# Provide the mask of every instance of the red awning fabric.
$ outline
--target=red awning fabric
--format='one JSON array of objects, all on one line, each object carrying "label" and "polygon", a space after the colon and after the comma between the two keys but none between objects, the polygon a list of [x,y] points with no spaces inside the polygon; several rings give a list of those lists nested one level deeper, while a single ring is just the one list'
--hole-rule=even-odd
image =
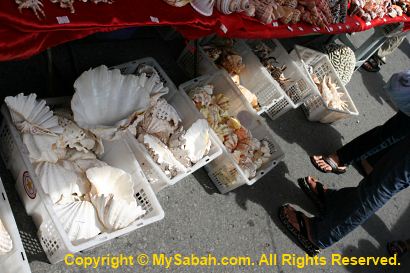
[{"label": "red awning fabric", "polygon": [[243,38],[282,38],[323,33],[327,34],[363,31],[379,25],[406,21],[405,29],[410,29],[410,18],[405,16],[393,18],[378,19],[368,24],[356,17],[348,18],[346,24],[337,24],[327,29],[319,29],[307,24],[287,25],[274,24],[264,25],[251,18],[237,14],[227,16],[219,13],[215,10],[213,15],[209,17],[202,16],[196,12],[188,5],[181,8],[172,7],[160,0],[117,0],[112,4],[102,4],[84,3],[80,1],[75,2],[76,13],[71,14],[68,9],[63,9],[47,0],[43,0],[46,17],[39,21],[31,10],[23,10],[21,14],[17,8],[17,4],[12,0],[2,0],[0,4],[0,61],[23,59],[36,54],[50,47],[87,36],[96,32],[106,32],[129,27],[157,25],[170,25],[175,27],[188,39],[194,39],[214,33],[225,36]]}]

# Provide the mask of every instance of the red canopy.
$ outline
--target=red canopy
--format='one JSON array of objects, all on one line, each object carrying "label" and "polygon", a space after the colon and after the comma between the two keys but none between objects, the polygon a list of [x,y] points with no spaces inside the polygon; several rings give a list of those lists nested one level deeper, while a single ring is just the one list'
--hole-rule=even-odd
[{"label": "red canopy", "polygon": [[221,35],[244,38],[280,38],[291,37],[316,33],[338,33],[363,31],[379,25],[406,21],[406,28],[410,27],[410,18],[405,16],[393,18],[378,19],[368,24],[356,17],[348,18],[346,24],[337,24],[327,29],[319,29],[307,24],[287,25],[274,24],[264,25],[251,18],[237,14],[227,16],[219,13],[215,10],[213,16],[209,17],[202,16],[193,10],[189,5],[182,8],[176,8],[168,5],[161,0],[117,0],[112,4],[102,4],[84,3],[80,1],[75,2],[76,13],[71,14],[68,9],[63,9],[47,0],[42,0],[46,17],[39,21],[32,11],[25,9],[21,14],[17,8],[17,4],[12,0],[2,0],[0,4],[0,61],[26,58],[38,53],[50,47],[73,40],[81,38],[96,32],[105,32],[133,26],[166,25],[171,25],[175,27],[188,39],[195,39],[215,32]]}]

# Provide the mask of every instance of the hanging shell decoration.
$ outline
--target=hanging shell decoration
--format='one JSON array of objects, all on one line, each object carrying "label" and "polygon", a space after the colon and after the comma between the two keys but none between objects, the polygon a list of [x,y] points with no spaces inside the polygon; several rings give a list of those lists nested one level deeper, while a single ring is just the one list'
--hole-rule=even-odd
[{"label": "hanging shell decoration", "polygon": [[13,242],[1,219],[0,220],[0,256],[10,252],[13,248]]},{"label": "hanging shell decoration", "polygon": [[[217,94],[209,93],[210,85],[207,85],[202,91],[200,87],[197,87],[188,92],[191,97],[196,99],[195,104],[200,112],[207,118],[208,123],[218,136],[248,178],[252,178],[256,176],[256,172],[264,163],[268,162],[271,157],[271,153],[267,142],[253,138],[251,132],[241,125],[240,121],[235,118],[230,116],[228,112],[230,108],[229,99],[221,93]],[[200,96],[195,96],[198,94],[208,94],[212,97],[210,105],[206,102],[199,101]],[[219,104],[222,100],[223,104]]]},{"label": "hanging shell decoration", "polygon": [[89,130],[99,137],[110,140],[117,139],[128,131],[135,131],[138,124],[143,118],[143,113],[150,105],[151,96],[159,96],[168,92],[168,88],[164,86],[157,74],[151,74],[149,77],[145,72],[138,75],[122,75],[119,69],[115,69],[109,70],[106,66],[102,66],[86,71],[75,81],[74,86],[76,91],[72,99],[71,104],[75,122],[81,127]]}]

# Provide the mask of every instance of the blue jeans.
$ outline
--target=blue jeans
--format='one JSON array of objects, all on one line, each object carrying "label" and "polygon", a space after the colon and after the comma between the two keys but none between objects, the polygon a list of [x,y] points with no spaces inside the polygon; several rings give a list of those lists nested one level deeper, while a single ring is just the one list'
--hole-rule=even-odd
[{"label": "blue jeans", "polygon": [[410,185],[410,135],[404,139],[393,145],[377,163],[372,173],[361,181],[357,187],[353,187],[343,188],[339,190],[328,190],[325,195],[325,201],[326,211],[318,217],[313,218],[312,223],[312,233],[313,241],[321,248],[326,248],[338,241],[365,221],[387,202],[397,193]]},{"label": "blue jeans", "polygon": [[352,163],[359,162],[372,156],[380,152],[403,139],[410,134],[410,117],[400,111],[383,125],[374,128],[351,141],[336,152],[339,158],[341,165],[348,165]]}]

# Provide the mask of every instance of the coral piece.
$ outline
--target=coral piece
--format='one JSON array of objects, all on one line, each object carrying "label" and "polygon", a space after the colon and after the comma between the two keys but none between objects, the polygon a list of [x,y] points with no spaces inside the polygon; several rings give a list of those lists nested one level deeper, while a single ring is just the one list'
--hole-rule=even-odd
[{"label": "coral piece", "polygon": [[27,8],[27,9],[31,9],[39,20],[43,19],[41,18],[46,16],[43,10],[43,3],[39,0],[15,0],[16,4],[20,5],[18,7],[18,9],[21,13],[23,8],[24,9]]}]

